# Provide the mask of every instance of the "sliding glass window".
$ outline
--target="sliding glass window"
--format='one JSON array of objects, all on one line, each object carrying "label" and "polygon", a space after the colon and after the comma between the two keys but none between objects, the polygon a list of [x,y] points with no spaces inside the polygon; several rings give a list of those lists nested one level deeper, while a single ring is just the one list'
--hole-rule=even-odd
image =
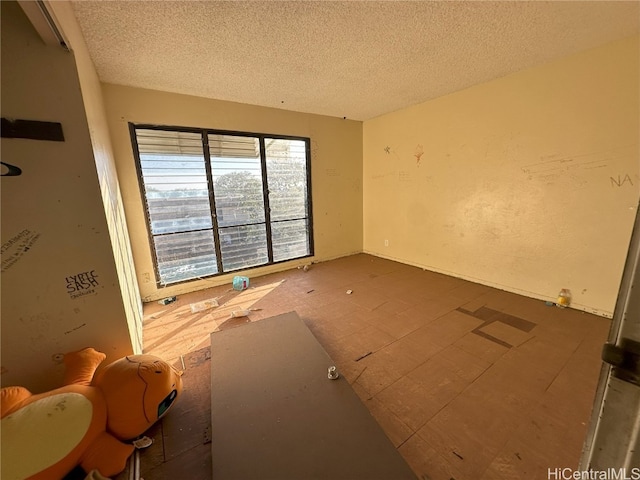
[{"label": "sliding glass window", "polygon": [[310,179],[309,139],[268,135],[130,124],[131,134],[156,270],[157,281],[162,286],[313,255]]}]

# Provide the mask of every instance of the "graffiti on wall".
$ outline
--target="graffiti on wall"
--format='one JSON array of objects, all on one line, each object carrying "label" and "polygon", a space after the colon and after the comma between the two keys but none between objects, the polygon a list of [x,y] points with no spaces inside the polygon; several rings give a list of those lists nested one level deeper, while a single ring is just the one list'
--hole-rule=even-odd
[{"label": "graffiti on wall", "polygon": [[626,185],[629,186],[634,186],[634,184],[640,182],[640,175],[636,175],[635,182],[634,181],[628,173],[624,175],[617,175],[617,177],[610,177],[611,187],[621,187]]},{"label": "graffiti on wall", "polygon": [[28,229],[24,229],[7,241],[2,244],[1,251],[2,260],[1,267],[1,271],[4,272],[14,265],[29,251],[39,238],[40,234]]},{"label": "graffiti on wall", "polygon": [[95,270],[92,270],[65,277],[67,292],[72,299],[96,293],[95,289],[99,284]]},{"label": "graffiti on wall", "polygon": [[416,164],[419,168],[421,160],[424,153],[424,149],[423,145],[419,144],[415,147],[414,156],[416,159]]}]

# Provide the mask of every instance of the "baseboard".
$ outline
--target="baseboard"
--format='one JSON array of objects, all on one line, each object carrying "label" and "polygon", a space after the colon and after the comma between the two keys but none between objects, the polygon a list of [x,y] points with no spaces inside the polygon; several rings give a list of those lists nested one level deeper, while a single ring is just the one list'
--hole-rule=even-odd
[{"label": "baseboard", "polygon": [[[380,258],[393,261],[423,269],[431,272],[438,273],[469,281],[508,292],[543,301],[548,301],[555,302],[557,297],[551,297],[535,292],[524,290],[514,287],[462,274],[431,266],[409,261],[388,255],[383,255],[377,252],[364,250],[363,253]],[[578,303],[572,302],[569,308],[593,314],[611,319],[613,316],[613,312],[599,309]]]}]

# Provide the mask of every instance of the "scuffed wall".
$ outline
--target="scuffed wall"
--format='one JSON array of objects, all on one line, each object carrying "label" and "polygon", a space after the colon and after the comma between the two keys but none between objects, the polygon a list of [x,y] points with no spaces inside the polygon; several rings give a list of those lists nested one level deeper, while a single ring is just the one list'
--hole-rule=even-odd
[{"label": "scuffed wall", "polygon": [[574,307],[606,316],[612,315],[640,193],[639,37],[634,37],[527,70],[365,122],[363,127],[364,251],[536,298],[555,299],[561,288],[571,289]]}]

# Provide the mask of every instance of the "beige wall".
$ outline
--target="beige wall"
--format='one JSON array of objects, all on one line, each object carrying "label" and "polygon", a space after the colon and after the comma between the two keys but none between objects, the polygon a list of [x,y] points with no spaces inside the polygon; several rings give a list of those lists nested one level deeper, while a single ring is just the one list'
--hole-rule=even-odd
[{"label": "beige wall", "polygon": [[639,37],[635,37],[511,75],[363,123],[364,251],[537,298],[554,300],[561,287],[572,290],[574,307],[608,316],[612,315],[640,191],[639,162]]},{"label": "beige wall", "polygon": [[[107,115],[131,240],[142,300],[148,301],[220,284],[230,283],[233,275],[226,275],[159,289],[156,286],[148,235],[128,127],[128,122],[218,129],[309,137],[311,141],[311,166],[315,251],[314,261],[321,261],[362,251],[362,123],[340,119],[156,91],[105,84],[103,90]],[[249,270],[246,275],[253,277],[307,263],[308,259]]]},{"label": "beige wall", "polygon": [[[53,359],[57,354],[89,346],[103,350],[112,361],[131,352],[132,346],[101,195],[101,191],[74,55],[57,46],[45,46],[15,2],[1,2],[2,117],[60,122],[65,136],[65,142],[2,138],[2,161],[21,167],[21,176],[3,176],[1,181],[2,297],[1,339],[2,385],[18,384],[37,391],[59,386],[63,367]],[[96,276],[79,291],[71,292],[69,287],[75,285],[71,277],[87,282],[92,274]]]}]

